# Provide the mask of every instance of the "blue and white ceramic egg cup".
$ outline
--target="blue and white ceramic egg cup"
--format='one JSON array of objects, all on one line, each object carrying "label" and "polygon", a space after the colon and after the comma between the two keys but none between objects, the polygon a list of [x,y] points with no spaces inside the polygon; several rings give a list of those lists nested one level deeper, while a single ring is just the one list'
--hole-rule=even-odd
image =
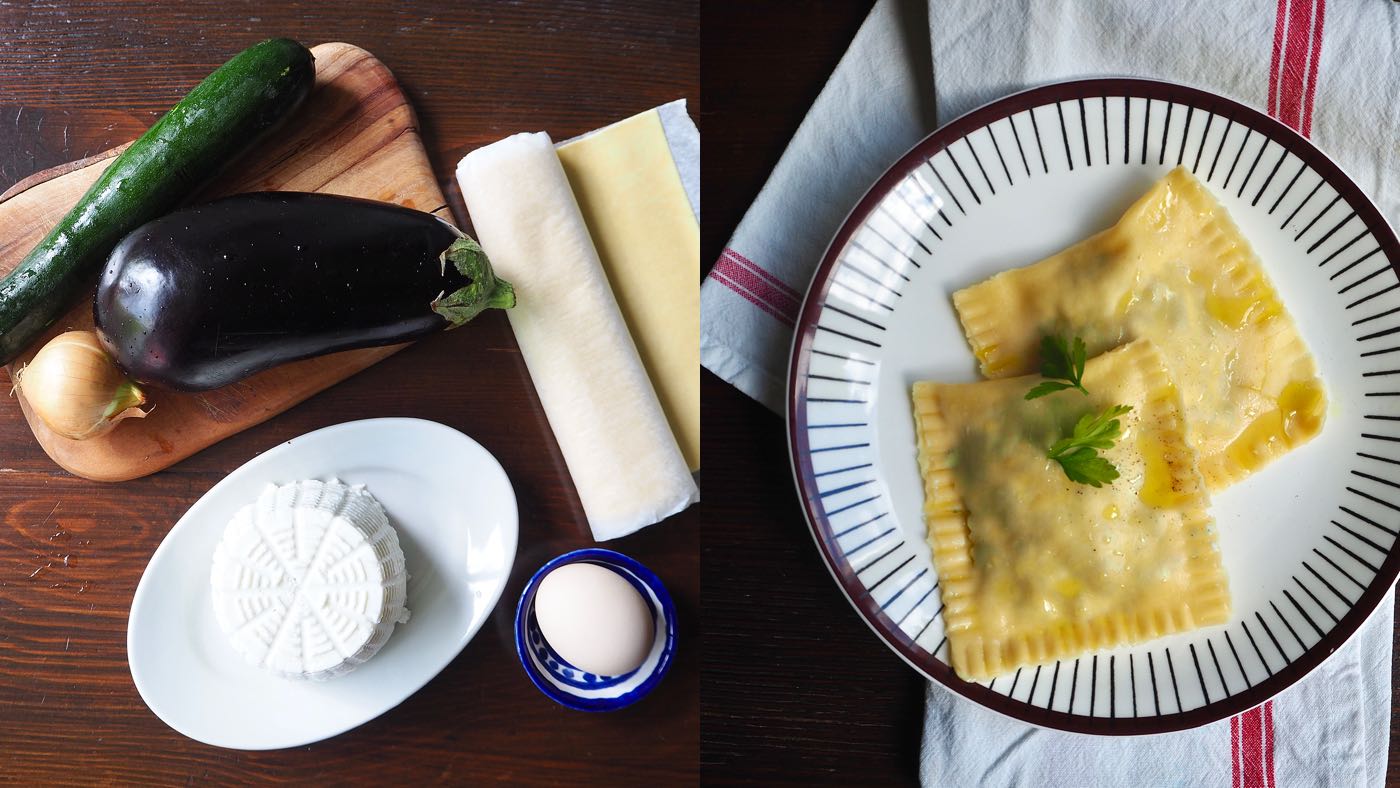
[{"label": "blue and white ceramic egg cup", "polygon": [[[635,560],[614,551],[597,548],[586,548],[566,553],[548,562],[533,575],[522,593],[517,609],[515,627],[516,650],[527,675],[543,693],[564,706],[583,711],[614,711],[635,703],[647,694],[661,681],[671,664],[676,646],[675,608],[669,594],[657,576]],[[544,577],[562,565],[580,562],[593,563],[615,572],[629,582],[643,598],[652,614],[654,625],[654,642],[643,663],[635,671],[619,676],[601,676],[585,672],[565,661],[550,646],[540,632],[534,609],[535,595]]]}]

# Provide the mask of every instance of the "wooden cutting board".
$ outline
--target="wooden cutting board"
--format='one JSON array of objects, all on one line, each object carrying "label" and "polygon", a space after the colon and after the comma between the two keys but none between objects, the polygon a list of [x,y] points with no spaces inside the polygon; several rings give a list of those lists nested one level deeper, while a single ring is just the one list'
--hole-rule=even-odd
[{"label": "wooden cutting board", "polygon": [[[240,192],[274,190],[321,192],[392,202],[452,219],[421,143],[414,114],[391,72],[367,51],[345,43],[327,43],[312,48],[316,61],[316,86],[304,105],[277,132],[196,197],[201,200]],[[106,436],[77,442],[53,434],[35,417],[21,395],[16,396],[37,439],[54,462],[76,475],[99,481],[123,481],[156,472],[224,438],[263,421],[403,348],[396,346],[343,352],[279,367],[227,387],[198,394],[149,390],[154,409],[146,419],[125,421]],[[0,276],[10,271],[74,204],[126,145],[98,155],[34,174],[0,195]],[[52,336],[71,329],[92,329],[92,298],[89,294],[7,369],[12,380],[19,365],[28,361]],[[15,407],[14,401],[0,401],[0,407]]]}]

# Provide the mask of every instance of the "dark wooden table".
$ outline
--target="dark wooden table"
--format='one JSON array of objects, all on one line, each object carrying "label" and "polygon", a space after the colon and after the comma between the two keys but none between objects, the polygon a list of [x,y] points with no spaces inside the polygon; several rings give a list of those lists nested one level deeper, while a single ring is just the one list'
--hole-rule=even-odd
[{"label": "dark wooden table", "polygon": [[[316,785],[357,779],[393,784],[484,782],[685,784],[698,777],[700,635],[700,512],[694,508],[663,525],[608,544],[647,563],[665,580],[679,607],[681,645],[672,672],[655,693],[633,708],[613,714],[585,714],[554,705],[531,685],[517,662],[510,633],[515,601],[527,577],[552,555],[593,542],[504,317],[498,314],[419,344],[273,419],[151,477],[110,486],[74,478],[54,466],[35,443],[15,402],[0,397],[0,781],[162,784],[267,780]],[[180,514],[224,475],[263,450],[315,428],[383,415],[437,420],[475,437],[503,463],[521,500],[520,549],[509,587],[488,624],[438,677],[396,709],[349,733],[296,750],[250,753],[208,747],[175,734],[145,707],[133,685],[126,662],[125,633],[131,597],[151,554]],[[369,49],[394,71],[417,111],[430,157],[459,219],[466,218],[451,172],[466,151],[517,131],[545,129],[560,140],[681,96],[699,111],[699,11],[689,2],[435,3],[107,2],[4,3],[0,17],[0,189],[37,170],[104,150],[134,137],[208,72],[240,49],[264,37],[287,36],[312,44],[340,39]]]},{"label": "dark wooden table", "polygon": [[[925,682],[872,634],[839,591],[817,554],[794,492],[782,420],[706,371],[702,377],[706,501],[703,575],[706,627],[702,674],[702,774],[707,782],[775,781],[886,785],[916,783]],[[750,3],[742,15],[730,14],[722,2],[704,4],[702,91],[709,97],[703,114],[705,211],[702,220],[702,262],[714,262],[873,4],[869,2],[788,1]],[[1400,785],[1400,761],[1392,744],[1388,782]],[[1400,722],[1392,705],[1392,737]]]}]

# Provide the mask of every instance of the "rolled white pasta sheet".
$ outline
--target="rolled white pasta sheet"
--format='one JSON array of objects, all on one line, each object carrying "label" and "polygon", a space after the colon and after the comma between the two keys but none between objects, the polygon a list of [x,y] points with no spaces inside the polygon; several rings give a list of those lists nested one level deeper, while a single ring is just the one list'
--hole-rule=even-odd
[{"label": "rolled white pasta sheet", "polygon": [[700,494],[671,430],[624,321],[565,174],[547,133],[518,134],[471,152],[459,163],[456,174],[477,236],[498,275],[514,284],[519,303],[506,313],[596,539],[613,539],[660,521],[697,501]]}]

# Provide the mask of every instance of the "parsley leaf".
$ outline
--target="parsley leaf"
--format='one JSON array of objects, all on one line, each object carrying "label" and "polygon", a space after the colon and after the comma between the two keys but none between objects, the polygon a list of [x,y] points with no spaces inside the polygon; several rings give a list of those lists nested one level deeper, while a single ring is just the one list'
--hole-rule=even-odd
[{"label": "parsley leaf", "polygon": [[1041,375],[1052,380],[1040,383],[1029,391],[1025,396],[1026,400],[1036,399],[1058,391],[1074,388],[1086,395],[1089,394],[1082,384],[1086,357],[1086,345],[1080,336],[1074,338],[1072,347],[1063,337],[1047,335],[1041,341]]},{"label": "parsley leaf", "polygon": [[1050,446],[1047,456],[1059,463],[1069,479],[1077,483],[1087,484],[1097,488],[1118,478],[1119,473],[1115,466],[1099,455],[1097,451],[1111,448],[1121,435],[1121,425],[1117,418],[1133,410],[1129,405],[1114,405],[1096,415],[1087,413],[1076,423],[1071,436],[1057,441]]},{"label": "parsley leaf", "polygon": [[1025,399],[1030,400],[1045,396],[1062,390],[1074,388],[1073,384],[1065,382],[1053,381],[1043,381],[1035,386],[1026,394]]},{"label": "parsley leaf", "polygon": [[1120,474],[1114,465],[1091,449],[1079,449],[1058,459],[1066,475],[1071,481],[1081,484],[1085,484],[1098,488],[1117,479]]}]

